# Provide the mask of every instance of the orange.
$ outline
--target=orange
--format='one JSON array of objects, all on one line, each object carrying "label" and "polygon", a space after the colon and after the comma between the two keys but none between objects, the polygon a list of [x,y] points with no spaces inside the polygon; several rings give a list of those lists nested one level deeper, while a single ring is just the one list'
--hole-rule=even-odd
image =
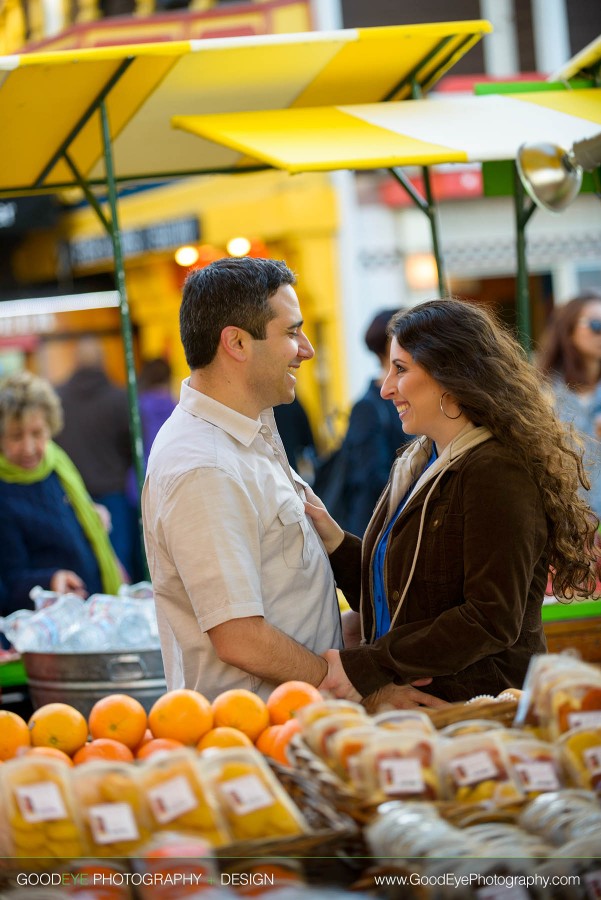
[{"label": "orange", "polygon": [[287,753],[287,748],[290,741],[295,734],[301,731],[301,725],[299,721],[293,718],[288,720],[286,723],[280,726],[281,730],[274,740],[270,756],[275,760],[285,766],[291,766],[291,762],[288,758]]},{"label": "orange", "polygon": [[147,714],[141,703],[133,697],[123,694],[112,694],[98,700],[91,709],[88,719],[89,728],[92,738],[109,738],[119,741],[131,749],[136,748],[142,740],[147,727]]},{"label": "orange", "polygon": [[180,741],[168,738],[157,738],[151,740],[138,749],[136,756],[137,759],[145,759],[157,752],[174,750],[182,748],[185,745]]},{"label": "orange", "polygon": [[24,747],[29,747],[31,742],[29,730],[27,724],[24,719],[15,713],[7,710],[0,710],[0,760],[4,761],[15,756],[19,748]]},{"label": "orange", "polygon": [[256,748],[262,753],[267,756],[271,756],[271,752],[275,740],[281,729],[281,725],[270,725],[260,734],[255,743]]},{"label": "orange", "polygon": [[213,714],[210,703],[201,693],[187,689],[179,689],[168,692],[160,697],[153,705],[148,716],[148,725],[153,734],[154,738],[167,738],[179,741],[187,745],[196,745],[201,738],[213,727]]},{"label": "orange", "polygon": [[317,688],[306,682],[293,680],[278,685],[271,693],[266,703],[272,725],[282,724],[294,716],[298,709],[311,703],[321,701],[323,698]]},{"label": "orange", "polygon": [[73,761],[65,752],[53,747],[39,746],[41,747],[31,747],[26,753],[26,755],[41,756],[59,760],[72,767],[73,765]]},{"label": "orange", "polygon": [[124,744],[119,741],[108,738],[97,738],[85,744],[77,751],[73,757],[73,764],[78,765],[95,760],[104,760],[126,762],[131,762],[134,758],[132,751]]},{"label": "orange", "polygon": [[197,749],[201,751],[210,747],[252,746],[252,742],[247,735],[237,729],[227,726],[221,726],[212,729],[203,736],[197,745]]},{"label": "orange", "polygon": [[86,720],[82,714],[72,706],[62,703],[51,703],[41,707],[34,712],[28,721],[32,746],[48,746],[61,750],[71,757],[88,739],[88,726]]},{"label": "orange", "polygon": [[232,689],[222,693],[216,697],[212,704],[215,726],[227,726],[235,728],[243,732],[254,742],[270,723],[268,710],[263,700],[255,694],[245,689]]}]

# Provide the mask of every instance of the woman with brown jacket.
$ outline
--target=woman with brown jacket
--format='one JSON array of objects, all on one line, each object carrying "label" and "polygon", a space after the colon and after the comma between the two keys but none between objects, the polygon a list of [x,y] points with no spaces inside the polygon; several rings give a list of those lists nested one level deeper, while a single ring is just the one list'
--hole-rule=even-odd
[{"label": "woman with brown jacket", "polygon": [[391,322],[390,368],[380,393],[394,404],[406,432],[421,435],[399,455],[362,541],[338,527],[314,494],[306,508],[326,546],[337,582],[361,625],[361,641],[340,651],[326,651],[329,671],[320,688],[341,697],[359,699],[380,691],[380,699],[398,706],[417,705],[421,700],[410,684],[432,678],[422,690],[445,701],[467,700],[478,694],[497,694],[507,687],[521,687],[530,658],[547,650],[540,613],[550,566],[556,594],[564,598],[591,594],[595,587],[593,537],[598,522],[578,494],[578,486],[587,484],[582,462],[564,426],[556,419],[536,372],[513,337],[482,307],[453,299],[427,302],[396,315]]}]

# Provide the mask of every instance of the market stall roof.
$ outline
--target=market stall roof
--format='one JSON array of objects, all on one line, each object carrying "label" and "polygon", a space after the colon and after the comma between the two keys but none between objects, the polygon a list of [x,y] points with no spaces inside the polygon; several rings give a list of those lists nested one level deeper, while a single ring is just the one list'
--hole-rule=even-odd
[{"label": "market stall roof", "polygon": [[551,81],[558,81],[567,80],[579,76],[590,76],[596,68],[598,69],[601,63],[601,34],[590,43],[566,63],[557,71],[552,74],[549,79]]},{"label": "market stall roof", "polygon": [[326,170],[347,168],[356,169],[459,162],[474,162],[514,159],[521,143],[543,139],[563,145],[598,133],[601,122],[601,87],[574,91],[563,90],[502,95],[453,97],[397,102],[196,116],[174,116],[174,126],[291,172]]},{"label": "market stall roof", "polygon": [[17,193],[77,184],[72,167],[64,157],[65,149],[74,167],[91,182],[105,180],[101,129],[93,113],[106,97],[117,179],[124,180],[231,170],[244,163],[238,153],[169,127],[173,113],[193,115],[238,111],[309,107],[403,99],[411,95],[414,83],[425,92],[492,27],[484,20],[458,22],[343,30],[332,32],[244,37],[27,54],[0,58],[0,120],[4,123],[0,152],[0,191]]}]

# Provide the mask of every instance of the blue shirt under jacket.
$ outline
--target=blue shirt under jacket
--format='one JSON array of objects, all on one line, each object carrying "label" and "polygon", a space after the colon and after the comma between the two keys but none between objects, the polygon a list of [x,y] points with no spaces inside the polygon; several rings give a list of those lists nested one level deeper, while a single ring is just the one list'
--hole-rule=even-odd
[{"label": "blue shirt under jacket", "polygon": [[5,595],[0,594],[0,613],[6,615],[17,609],[34,607],[28,595],[32,587],[38,584],[48,590],[51,577],[59,569],[72,570],[82,578],[89,594],[102,592],[101,576],[96,558],[55,472],[47,478],[32,484],[17,484],[0,481],[0,575],[5,587]]}]

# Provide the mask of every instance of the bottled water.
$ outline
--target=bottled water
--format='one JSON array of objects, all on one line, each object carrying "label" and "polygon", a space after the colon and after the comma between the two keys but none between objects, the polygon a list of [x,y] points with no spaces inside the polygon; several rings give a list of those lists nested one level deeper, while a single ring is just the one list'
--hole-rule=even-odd
[{"label": "bottled water", "polygon": [[45,590],[41,586],[37,585],[30,590],[29,597],[34,603],[36,611],[53,604],[53,603],[62,595],[56,592]]},{"label": "bottled water", "polygon": [[20,652],[51,652],[59,648],[77,628],[84,602],[81,598],[73,594],[66,594],[61,596],[50,606],[34,612],[15,633],[14,646]]},{"label": "bottled water", "polygon": [[84,615],[77,628],[71,635],[62,649],[71,652],[97,652],[132,649],[151,649],[159,646],[158,633],[153,601],[138,601],[110,595],[95,594],[87,601]]},{"label": "bottled water", "polygon": [[23,609],[14,611],[5,617],[0,617],[0,630],[11,644],[15,647],[15,639],[20,630],[22,630],[25,624],[34,614],[33,610]]},{"label": "bottled water", "polygon": [[118,590],[118,596],[144,600],[145,599],[151,599],[154,597],[152,584],[149,582],[144,581],[133,584],[122,584]]}]

